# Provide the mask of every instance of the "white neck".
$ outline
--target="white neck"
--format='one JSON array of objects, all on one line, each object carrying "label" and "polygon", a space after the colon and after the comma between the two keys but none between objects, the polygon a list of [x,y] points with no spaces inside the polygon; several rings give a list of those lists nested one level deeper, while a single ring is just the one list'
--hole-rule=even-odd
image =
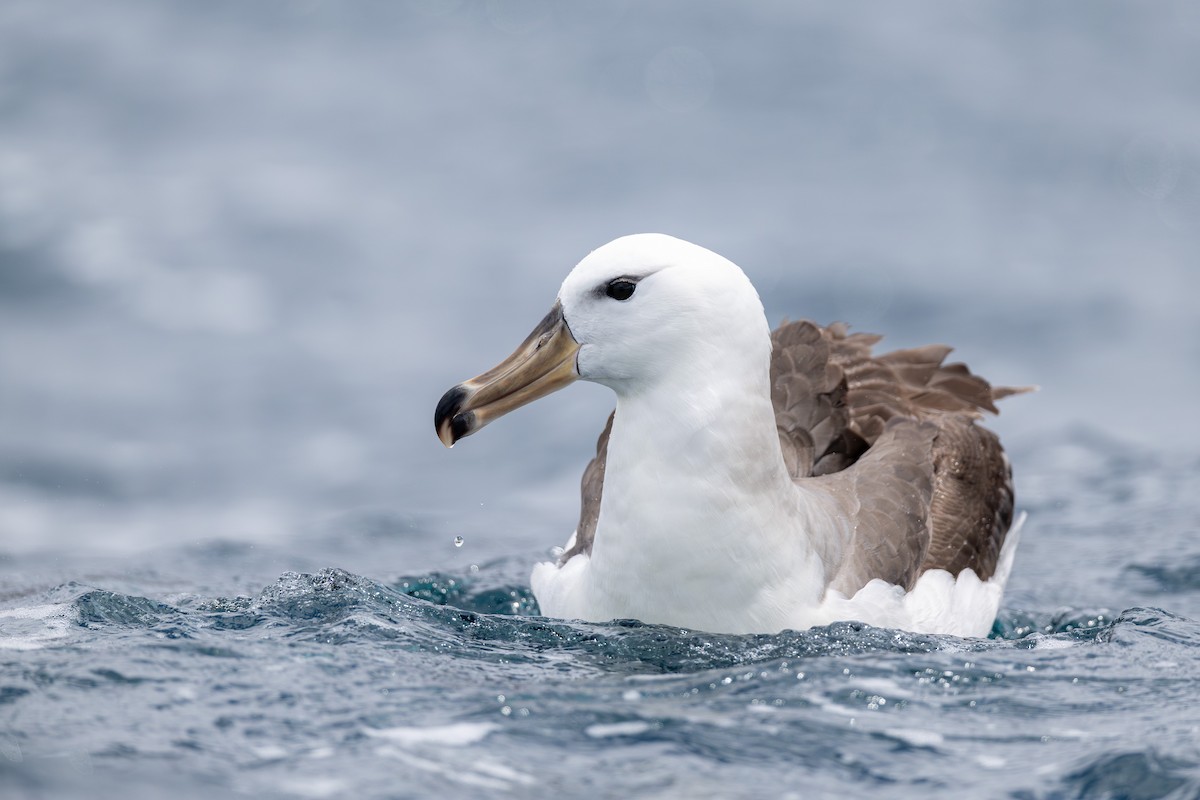
[{"label": "white neck", "polygon": [[812,519],[785,468],[769,394],[769,356],[746,360],[744,355],[700,372],[707,382],[676,374],[641,392],[618,387],[618,406],[609,444],[605,486],[589,571],[593,602],[605,607],[605,616],[627,616],[690,627],[690,619],[703,620],[708,631],[728,616],[730,629],[745,629],[747,609],[772,607],[761,597],[787,584],[792,595],[797,581],[810,588],[814,603],[823,591],[823,565],[810,546],[796,547],[797,541],[806,542]]}]

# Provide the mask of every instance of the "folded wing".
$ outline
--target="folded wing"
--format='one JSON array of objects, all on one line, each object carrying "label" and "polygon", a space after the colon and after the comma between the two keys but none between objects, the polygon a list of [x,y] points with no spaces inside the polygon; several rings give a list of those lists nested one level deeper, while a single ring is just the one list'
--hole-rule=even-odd
[{"label": "folded wing", "polygon": [[[996,400],[1026,390],[992,386],[961,363],[943,363],[952,349],[936,344],[877,355],[871,351],[881,336],[850,332],[842,323],[821,327],[807,320],[783,324],[772,333],[771,393],[784,460],[794,480],[833,496],[855,521],[853,538],[828,567],[829,587],[850,595],[874,577],[908,588],[928,569],[944,569],[955,575],[970,567],[984,581],[992,575],[1014,512],[1010,468],[995,434],[975,424],[984,412],[997,413]],[[599,515],[609,435],[614,417],[610,416],[581,482],[581,515],[572,546],[559,558],[561,563],[578,553],[590,553]]]}]

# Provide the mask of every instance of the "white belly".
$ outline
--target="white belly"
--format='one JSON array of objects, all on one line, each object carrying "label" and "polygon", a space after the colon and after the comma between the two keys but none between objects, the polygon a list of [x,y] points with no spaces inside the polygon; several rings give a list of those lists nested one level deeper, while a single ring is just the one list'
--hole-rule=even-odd
[{"label": "white belly", "polygon": [[[860,621],[875,626],[918,632],[983,637],[991,630],[1011,567],[1024,515],[1010,529],[994,575],[984,582],[970,569],[955,577],[942,569],[924,572],[910,592],[880,580],[871,581],[850,598],[830,589],[814,599],[810,591],[792,591],[786,582],[766,591],[748,590],[745,602],[710,604],[697,599],[704,591],[680,591],[652,578],[632,587],[626,583],[627,576],[605,576],[596,572],[588,555],[578,554],[560,568],[551,562],[535,565],[530,581],[543,615],[597,622],[630,617],[645,622],[720,633],[775,633],[786,629],[801,630],[842,620]],[[603,584],[617,582],[617,590]]]}]

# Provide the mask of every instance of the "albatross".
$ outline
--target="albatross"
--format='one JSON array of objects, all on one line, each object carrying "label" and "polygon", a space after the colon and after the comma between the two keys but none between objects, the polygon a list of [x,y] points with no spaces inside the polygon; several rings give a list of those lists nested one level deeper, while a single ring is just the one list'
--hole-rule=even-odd
[{"label": "albatross", "polygon": [[626,618],[716,633],[772,633],[848,620],[918,632],[984,637],[992,628],[1017,545],[1011,468],[995,434],[975,423],[999,398],[1025,390],[992,386],[962,364],[943,362],[951,348],[933,345],[875,355],[871,348],[881,337],[798,320],[770,330],[759,295],[738,265],[703,247],[662,234],[634,234],[592,251],[568,274],[549,313],[512,355],[494,368],[447,391],[435,410],[435,431],[447,448],[501,416],[580,379],[612,388],[617,402],[583,476],[580,522],[556,562],[536,564],[530,583],[543,615],[589,621]]}]

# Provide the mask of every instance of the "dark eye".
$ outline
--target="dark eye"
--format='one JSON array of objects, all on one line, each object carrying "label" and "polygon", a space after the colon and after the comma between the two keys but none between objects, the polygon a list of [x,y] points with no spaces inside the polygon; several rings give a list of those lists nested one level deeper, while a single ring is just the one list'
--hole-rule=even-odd
[{"label": "dark eye", "polygon": [[617,279],[608,283],[606,289],[607,296],[619,301],[624,301],[629,299],[633,294],[637,285],[629,280]]}]

